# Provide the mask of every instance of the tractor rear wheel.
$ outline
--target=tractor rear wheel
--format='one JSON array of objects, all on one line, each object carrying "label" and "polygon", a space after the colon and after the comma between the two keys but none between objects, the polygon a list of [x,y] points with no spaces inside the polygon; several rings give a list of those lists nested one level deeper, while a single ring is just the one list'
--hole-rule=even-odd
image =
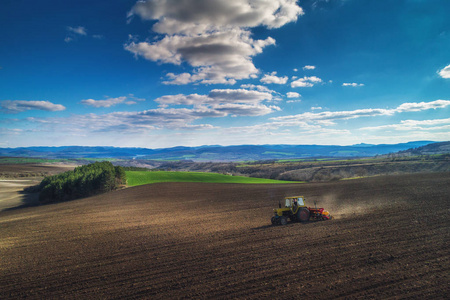
[{"label": "tractor rear wheel", "polygon": [[283,225],[287,225],[287,217],[286,216],[282,216],[280,219],[280,224]]},{"label": "tractor rear wheel", "polygon": [[297,213],[297,219],[301,222],[305,222],[309,221],[310,217],[310,212],[309,210],[305,208],[301,208]]}]

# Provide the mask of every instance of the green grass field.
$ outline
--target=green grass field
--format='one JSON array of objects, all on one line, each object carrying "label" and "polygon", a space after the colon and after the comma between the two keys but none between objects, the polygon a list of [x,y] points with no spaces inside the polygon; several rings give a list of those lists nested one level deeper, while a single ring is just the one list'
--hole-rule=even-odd
[{"label": "green grass field", "polygon": [[215,173],[193,172],[184,172],[162,171],[126,171],[128,186],[135,186],[163,182],[194,182],[217,183],[229,183],[252,184],[279,184],[300,183],[302,182],[285,181],[257,178],[224,175]]}]

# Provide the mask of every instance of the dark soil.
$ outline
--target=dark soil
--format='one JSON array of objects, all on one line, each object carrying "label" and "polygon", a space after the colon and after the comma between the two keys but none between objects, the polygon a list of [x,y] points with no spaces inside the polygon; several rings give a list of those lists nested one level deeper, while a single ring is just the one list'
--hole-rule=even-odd
[{"label": "dark soil", "polygon": [[74,165],[58,164],[51,164],[47,165],[30,163],[31,164],[0,164],[0,178],[12,178],[35,177],[40,177],[49,176],[61,173],[67,171],[72,170],[76,167]]},{"label": "dark soil", "polygon": [[[450,275],[450,200],[450,172],[379,177],[327,183],[274,185],[201,184],[197,183],[157,184],[136,187],[75,201],[0,212],[0,299],[42,298],[209,298],[318,298],[367,299],[410,298],[425,299],[446,297]],[[313,205],[313,200],[337,217],[333,220],[270,226],[272,211],[286,195],[304,195],[308,204]]]}]

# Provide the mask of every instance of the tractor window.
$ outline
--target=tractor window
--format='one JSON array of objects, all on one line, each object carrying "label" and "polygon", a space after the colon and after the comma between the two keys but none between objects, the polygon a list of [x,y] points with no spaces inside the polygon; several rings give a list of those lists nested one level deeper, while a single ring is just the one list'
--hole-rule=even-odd
[{"label": "tractor window", "polygon": [[291,200],[290,199],[286,199],[285,206],[286,207],[291,207]]},{"label": "tractor window", "polygon": [[299,206],[303,206],[304,205],[303,198],[299,197],[301,198],[298,198],[298,204]]}]

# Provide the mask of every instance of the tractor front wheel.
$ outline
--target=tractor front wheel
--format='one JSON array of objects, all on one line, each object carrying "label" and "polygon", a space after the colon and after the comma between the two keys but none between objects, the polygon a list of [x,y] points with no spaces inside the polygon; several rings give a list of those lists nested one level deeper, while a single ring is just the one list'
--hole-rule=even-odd
[{"label": "tractor front wheel", "polygon": [[271,221],[272,225],[276,225],[277,224],[277,220],[275,216],[274,215],[271,219]]},{"label": "tractor front wheel", "polygon": [[287,225],[287,217],[286,216],[282,216],[280,219],[280,224],[283,225]]}]

